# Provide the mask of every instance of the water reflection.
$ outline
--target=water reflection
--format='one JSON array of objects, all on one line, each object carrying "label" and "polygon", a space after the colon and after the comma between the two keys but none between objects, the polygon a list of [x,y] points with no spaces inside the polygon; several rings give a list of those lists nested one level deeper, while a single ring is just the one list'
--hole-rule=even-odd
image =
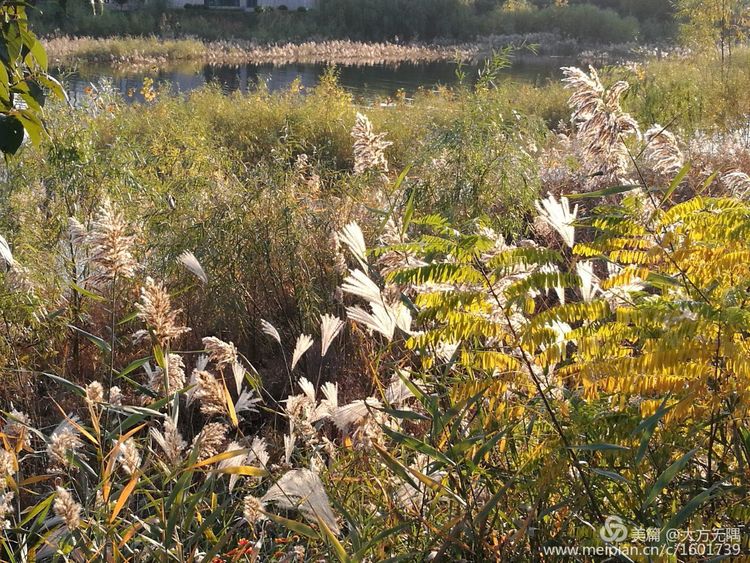
[{"label": "water reflection", "polygon": [[[124,69],[105,66],[86,66],[73,71],[57,71],[63,80],[72,102],[77,103],[84,95],[87,88],[105,78],[111,80],[117,90],[128,100],[141,101],[142,97],[139,92],[145,78],[150,76],[159,87],[168,88],[175,93],[187,93],[208,83],[218,84],[227,92],[252,90],[262,83],[271,91],[287,90],[296,79],[305,89],[316,86],[328,67],[322,64],[291,64],[195,65],[188,64],[166,67],[147,67]],[[454,86],[458,81],[455,62],[429,62],[337,67],[340,85],[359,98],[372,99],[389,97],[402,90],[409,96],[421,88],[433,89],[439,86]],[[503,71],[504,77],[521,82],[539,83],[560,78],[560,67],[570,61],[549,57],[517,60],[513,66]],[[469,80],[473,80],[479,68],[475,65],[465,65],[464,70]]]}]

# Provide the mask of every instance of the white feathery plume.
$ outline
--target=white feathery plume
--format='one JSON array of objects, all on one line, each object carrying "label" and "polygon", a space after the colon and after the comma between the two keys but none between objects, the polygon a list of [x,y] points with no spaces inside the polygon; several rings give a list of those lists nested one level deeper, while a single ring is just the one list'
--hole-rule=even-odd
[{"label": "white feathery plume", "polygon": [[342,320],[335,316],[326,314],[321,316],[321,356],[324,357],[333,341],[340,332],[345,324]]},{"label": "white feathery plume", "polygon": [[321,390],[327,401],[334,407],[338,407],[338,383],[327,382],[322,385]]},{"label": "white feathery plume", "polygon": [[368,268],[366,258],[367,249],[362,230],[356,222],[352,222],[347,225],[336,235],[339,242],[345,244],[355,258],[366,272]]},{"label": "white feathery plume", "polygon": [[654,124],[645,134],[646,146],[644,150],[644,158],[658,174],[669,176],[674,176],[684,167],[684,157],[678,145],[676,137],[670,132],[658,124]]},{"label": "white feathery plume", "polygon": [[593,270],[593,262],[589,261],[584,261],[576,263],[576,271],[581,281],[580,289],[582,297],[585,302],[588,302],[592,300],[599,289],[598,284],[598,279]]},{"label": "white feathery plume", "polygon": [[264,438],[255,436],[249,447],[250,451],[247,456],[246,460],[246,464],[250,465],[254,465],[265,469],[269,463],[270,457],[267,448],[267,444]]},{"label": "white feathery plume", "polygon": [[411,311],[404,304],[399,302],[390,306],[391,314],[394,314],[395,323],[398,328],[407,334],[411,334],[411,326],[412,320]]},{"label": "white feathery plume", "polygon": [[271,337],[275,340],[281,345],[281,338],[279,333],[275,327],[269,322],[263,319],[260,320],[261,328],[262,332],[267,335]]},{"label": "white feathery plume", "polygon": [[[245,464],[246,454],[243,450],[242,446],[236,441],[231,441],[226,448],[225,453],[233,453],[232,457],[225,458],[218,463],[218,469],[223,470],[242,466]],[[239,474],[231,474],[229,482],[229,490],[231,493],[239,477]]]},{"label": "white feathery plume", "polygon": [[238,352],[235,346],[232,342],[226,342],[216,337],[202,337],[203,345],[210,360],[220,367],[224,365],[233,365],[237,360]]},{"label": "white feathery plume", "polygon": [[290,432],[290,434],[284,435],[284,447],[285,463],[290,466],[293,452],[295,447],[296,438],[295,434]]},{"label": "white feathery plume", "polygon": [[372,331],[379,332],[385,336],[389,341],[393,338],[395,330],[395,320],[391,317],[383,306],[372,304],[373,314],[369,313],[360,307],[356,306],[346,308],[347,316],[350,320],[362,324]]},{"label": "white feathery plume", "polygon": [[302,334],[298,337],[293,354],[291,366],[291,370],[294,370],[297,364],[302,357],[313,344],[313,340],[311,336],[304,334]]},{"label": "white feathery plume", "polygon": [[239,361],[235,361],[232,365],[232,371],[235,384],[238,395],[241,391],[242,385],[244,379],[245,373],[245,369]]},{"label": "white feathery plume", "polygon": [[263,502],[272,502],[284,509],[297,509],[306,518],[313,523],[317,523],[319,518],[335,534],[339,534],[340,529],[319,475],[309,469],[295,469],[287,472],[272,486],[262,499]]},{"label": "white feathery plume", "polygon": [[8,243],[4,237],[0,234],[0,258],[6,263],[8,267],[12,267],[15,263],[11,250]]},{"label": "white feathery plume", "polygon": [[255,392],[251,389],[245,389],[239,396],[235,405],[235,413],[248,412],[258,412],[258,409],[254,406],[258,403],[262,402],[261,398],[255,396]]},{"label": "white feathery plume", "polygon": [[301,377],[298,383],[301,389],[306,396],[314,403],[316,400],[316,394],[314,385],[305,377]]},{"label": "white feathery plume", "polygon": [[202,283],[207,284],[208,282],[208,278],[202,266],[193,253],[187,250],[178,256],[178,261],[191,273],[199,279]]},{"label": "white feathery plume", "polygon": [[727,186],[733,196],[738,198],[743,199],[750,193],[750,176],[744,172],[738,171],[734,171],[723,175],[721,178],[722,182]]},{"label": "white feathery plume", "polygon": [[389,341],[393,339],[396,327],[407,333],[411,333],[411,325],[412,319],[410,311],[401,303],[392,304],[372,302],[370,304],[372,315],[359,306],[347,307],[346,309],[347,315],[350,320],[363,324],[370,330],[383,334]]},{"label": "white feathery plume", "polygon": [[575,228],[572,223],[576,220],[578,213],[578,205],[576,205],[571,213],[568,197],[562,197],[559,203],[551,194],[545,199],[534,203],[542,219],[558,232],[567,246],[573,248],[575,241]]},{"label": "white feathery plume", "polygon": [[325,397],[317,406],[312,416],[311,421],[314,422],[324,419],[332,415],[338,407],[338,387],[337,383],[327,382],[321,386],[321,391]]},{"label": "white feathery plume", "polygon": [[195,398],[194,395],[198,388],[198,374],[206,370],[209,360],[208,356],[205,354],[201,354],[198,358],[194,369],[191,373],[188,383],[189,388],[186,392],[187,404],[190,405]]},{"label": "white feathery plume", "polygon": [[163,432],[154,427],[150,428],[150,434],[154,440],[160,447],[164,453],[168,461],[173,464],[177,463],[187,445],[181,434],[177,428],[175,421],[170,418],[165,418],[163,425]]},{"label": "white feathery plume", "polygon": [[382,409],[382,403],[373,397],[369,397],[363,400],[358,400],[344,406],[338,407],[331,416],[334,423],[342,432],[346,432],[349,426],[358,423],[368,416],[370,416],[370,409]]},{"label": "white feathery plume", "polygon": [[366,273],[358,269],[350,272],[349,276],[345,278],[341,287],[344,292],[362,297],[368,301],[378,303],[382,301],[381,290],[369,277]]}]

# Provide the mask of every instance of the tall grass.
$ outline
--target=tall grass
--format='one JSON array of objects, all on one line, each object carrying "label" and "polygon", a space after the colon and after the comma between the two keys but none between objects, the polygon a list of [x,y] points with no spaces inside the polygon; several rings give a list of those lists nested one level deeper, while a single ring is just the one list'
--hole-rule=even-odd
[{"label": "tall grass", "polygon": [[[534,93],[496,85],[491,71],[472,89],[423,94],[393,107],[357,107],[330,75],[313,91],[225,96],[209,88],[179,99],[157,91],[148,103],[129,107],[103,86],[80,108],[55,107],[50,113],[50,140],[7,163],[1,183],[2,314],[0,359],[4,388],[0,461],[0,546],[4,559],[235,561],[292,560],[538,560],[551,547],[675,547],[669,529],[735,529],[748,520],[746,471],[750,460],[746,313],[750,150],[728,131],[707,137],[636,119],[626,107],[629,84],[575,68],[567,68],[569,123],[553,136],[540,117],[521,113],[511,97]],[[635,532],[616,545],[600,529],[614,518]],[[749,549],[743,534],[721,544],[729,558]]]}]

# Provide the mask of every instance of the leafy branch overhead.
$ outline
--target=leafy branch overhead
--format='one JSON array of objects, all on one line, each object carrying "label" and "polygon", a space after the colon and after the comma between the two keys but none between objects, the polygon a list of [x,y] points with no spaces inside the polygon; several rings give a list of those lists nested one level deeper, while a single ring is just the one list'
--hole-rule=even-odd
[{"label": "leafy branch overhead", "polygon": [[30,7],[23,1],[1,0],[0,6],[0,151],[6,154],[16,154],[26,135],[36,144],[44,134],[43,109],[48,92],[63,99],[65,95],[60,83],[48,74],[48,64],[45,49],[28,27],[27,11]]}]

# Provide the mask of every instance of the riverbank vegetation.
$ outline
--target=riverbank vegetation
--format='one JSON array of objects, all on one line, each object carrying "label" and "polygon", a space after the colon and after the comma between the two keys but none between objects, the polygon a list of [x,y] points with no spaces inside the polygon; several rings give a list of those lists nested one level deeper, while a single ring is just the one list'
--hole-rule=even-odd
[{"label": "riverbank vegetation", "polygon": [[[179,98],[143,83],[144,104],[125,104],[107,84],[95,85],[79,108],[48,101],[45,111],[49,137],[6,160],[0,187],[2,429],[2,558],[215,561],[537,559],[554,547],[584,546],[616,549],[675,546],[674,529],[739,530],[748,518],[750,439],[747,305],[750,157],[746,134],[747,52],[735,50],[730,64],[720,65],[714,53],[594,71],[565,68],[565,82],[539,88],[502,81],[502,57],[486,67],[475,84],[361,108],[337,84],[332,70],[315,89],[227,95],[209,87]],[[734,556],[749,548],[747,535],[726,532],[721,554]]]},{"label": "riverbank vegetation", "polygon": [[416,62],[449,61],[471,61],[492,51],[492,43],[436,45],[418,44],[366,43],[345,40],[264,45],[243,41],[228,41],[202,42],[194,39],[162,40],[152,37],[141,38],[135,37],[98,39],[87,37],[55,37],[45,41],[49,59],[53,64],[68,65],[79,63],[104,63],[116,65],[151,64],[167,64],[182,61],[199,61],[211,64],[234,64],[246,62],[261,64],[323,63],[337,65],[363,65],[396,63],[405,61]]}]

